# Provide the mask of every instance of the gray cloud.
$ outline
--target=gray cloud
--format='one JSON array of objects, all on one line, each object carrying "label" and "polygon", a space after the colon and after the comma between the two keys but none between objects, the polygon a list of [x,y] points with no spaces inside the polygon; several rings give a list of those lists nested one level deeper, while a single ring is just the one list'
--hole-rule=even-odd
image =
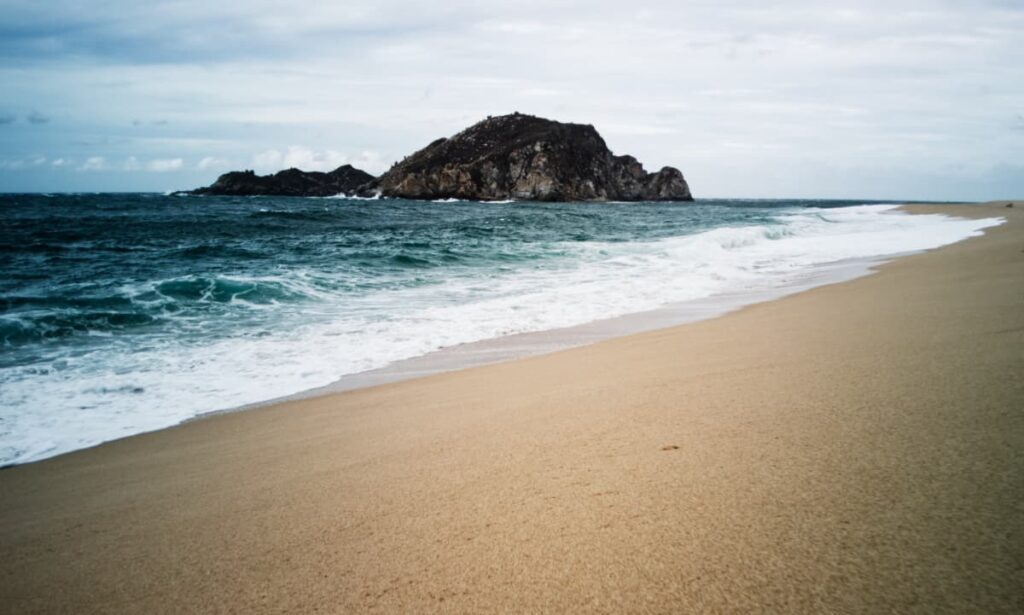
[{"label": "gray cloud", "polygon": [[27,115],[26,119],[30,124],[39,125],[48,123],[51,119],[50,117],[41,113],[37,111],[33,111]]},{"label": "gray cloud", "polygon": [[[516,110],[596,125],[615,151],[634,153],[651,168],[671,163],[684,169],[699,196],[900,196],[937,199],[944,183],[934,180],[953,169],[971,169],[978,186],[1000,162],[1024,158],[1019,130],[1008,129],[1006,118],[1018,118],[1024,48],[1016,41],[1024,26],[1024,7],[1019,2],[938,0],[780,1],[661,2],[627,5],[609,0],[583,3],[510,0],[481,4],[460,0],[439,6],[403,0],[316,3],[291,12],[268,0],[224,7],[191,0],[168,3],[109,2],[101,12],[80,2],[56,0],[48,4],[14,1],[0,28],[0,107],[29,110],[42,99],[61,111],[61,140],[49,145],[52,155],[68,159],[248,161],[262,152],[312,151],[355,160],[364,151],[378,152],[382,165],[485,116]],[[30,155],[46,130],[19,138],[17,125],[0,146],[0,156],[14,160]],[[218,170],[212,163],[183,165],[179,171],[204,184]]]},{"label": "gray cloud", "polygon": [[[252,0],[243,5],[217,6],[203,0],[182,0],[171,3],[141,3],[119,0],[105,3],[102,12],[89,4],[70,0],[52,0],[45,5],[17,0],[5,11],[5,24],[0,27],[0,55],[25,61],[48,61],[63,57],[91,57],[119,63],[167,63],[267,59],[306,55],[311,48],[356,48],[369,39],[390,39],[438,28],[451,28],[466,19],[488,13],[488,8],[463,0],[439,6],[402,1],[355,0],[344,3],[320,3],[284,11],[276,0]],[[528,5],[536,2],[497,3]]]},{"label": "gray cloud", "polygon": [[7,113],[0,113],[0,125],[5,125],[14,123],[17,117],[13,114]]}]

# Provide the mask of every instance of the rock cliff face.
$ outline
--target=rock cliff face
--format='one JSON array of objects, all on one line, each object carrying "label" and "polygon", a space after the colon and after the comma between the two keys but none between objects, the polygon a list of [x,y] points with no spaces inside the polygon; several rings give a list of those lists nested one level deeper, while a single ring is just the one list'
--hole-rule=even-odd
[{"label": "rock cliff face", "polygon": [[439,139],[401,161],[379,178],[363,187],[359,193],[411,199],[437,199],[575,201],[609,200],[632,201],[653,200],[690,201],[692,197],[683,175],[676,168],[666,167],[655,173],[648,173],[636,159],[630,156],[614,156],[593,126],[558,122],[532,116],[515,113],[486,119],[449,138]]},{"label": "rock cliff face", "polygon": [[344,193],[349,195],[375,178],[371,175],[347,164],[327,173],[319,172],[307,172],[292,168],[271,175],[259,176],[250,170],[229,172],[222,175],[210,186],[194,190],[190,194],[209,195],[248,196],[260,195],[277,196],[331,196]]}]

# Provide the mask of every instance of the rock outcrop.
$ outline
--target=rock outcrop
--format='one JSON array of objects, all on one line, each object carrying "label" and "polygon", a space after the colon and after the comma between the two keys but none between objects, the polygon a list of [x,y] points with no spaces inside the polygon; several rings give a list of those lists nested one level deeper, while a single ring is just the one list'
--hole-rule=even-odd
[{"label": "rock outcrop", "polygon": [[520,200],[559,201],[693,201],[687,182],[679,170],[669,166],[649,174],[633,156],[614,156],[593,126],[558,122],[524,114],[515,113],[484,120],[449,138],[441,138],[402,160],[379,178],[346,164],[331,172],[307,172],[293,168],[260,177],[250,170],[224,173],[211,185],[184,194],[244,196],[329,196],[343,194],[413,199]]},{"label": "rock outcrop", "polygon": [[436,199],[574,201],[690,201],[692,197],[683,175],[676,168],[666,167],[655,173],[648,173],[636,159],[630,156],[614,156],[593,126],[559,122],[517,113],[485,119],[450,138],[439,139],[401,161],[380,177],[361,188],[359,193],[411,199]]},{"label": "rock outcrop", "polygon": [[247,196],[265,195],[270,196],[331,196],[341,194],[352,194],[360,187],[374,180],[374,176],[348,165],[344,165],[330,172],[308,172],[292,168],[270,175],[258,176],[252,170],[228,172],[222,175],[210,186],[193,190],[189,194],[206,195]]}]

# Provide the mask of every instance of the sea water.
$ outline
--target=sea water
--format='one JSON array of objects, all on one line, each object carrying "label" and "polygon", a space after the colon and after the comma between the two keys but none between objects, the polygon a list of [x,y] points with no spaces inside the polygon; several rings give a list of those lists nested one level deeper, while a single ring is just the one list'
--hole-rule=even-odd
[{"label": "sea water", "polygon": [[177,423],[207,413],[292,394],[449,347],[521,333],[556,329],[728,294],[796,284],[821,267],[853,259],[872,259],[941,246],[976,234],[997,220],[966,220],[937,215],[907,215],[888,204],[829,201],[709,200],[692,203],[496,203],[258,197],[183,197],[152,194],[0,195],[0,465],[26,462]]}]

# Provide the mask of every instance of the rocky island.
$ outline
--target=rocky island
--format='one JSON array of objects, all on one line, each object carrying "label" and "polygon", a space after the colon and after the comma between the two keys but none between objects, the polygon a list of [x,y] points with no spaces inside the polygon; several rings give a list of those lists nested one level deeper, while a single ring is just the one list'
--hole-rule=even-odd
[{"label": "rocky island", "polygon": [[678,169],[669,166],[650,174],[633,156],[615,156],[593,126],[559,122],[524,114],[514,113],[486,119],[448,138],[438,139],[399,162],[378,178],[347,165],[329,173],[306,172],[290,169],[271,176],[257,176],[251,171],[223,174],[212,186],[195,190],[191,194],[315,196],[342,194],[428,200],[442,199],[552,201],[693,201],[687,182]]},{"label": "rocky island", "polygon": [[415,199],[437,199],[573,201],[611,200],[631,201],[662,200],[693,200],[681,171],[669,166],[649,174],[633,156],[614,156],[593,126],[558,122],[524,114],[514,113],[484,120],[451,137],[437,140],[403,160],[362,190],[379,192],[382,196]]},{"label": "rocky island", "polygon": [[194,190],[186,194],[236,196],[331,196],[341,194],[351,194],[374,179],[372,175],[349,165],[344,165],[330,172],[308,172],[292,168],[270,175],[256,175],[252,170],[228,172],[222,175],[210,186]]}]

